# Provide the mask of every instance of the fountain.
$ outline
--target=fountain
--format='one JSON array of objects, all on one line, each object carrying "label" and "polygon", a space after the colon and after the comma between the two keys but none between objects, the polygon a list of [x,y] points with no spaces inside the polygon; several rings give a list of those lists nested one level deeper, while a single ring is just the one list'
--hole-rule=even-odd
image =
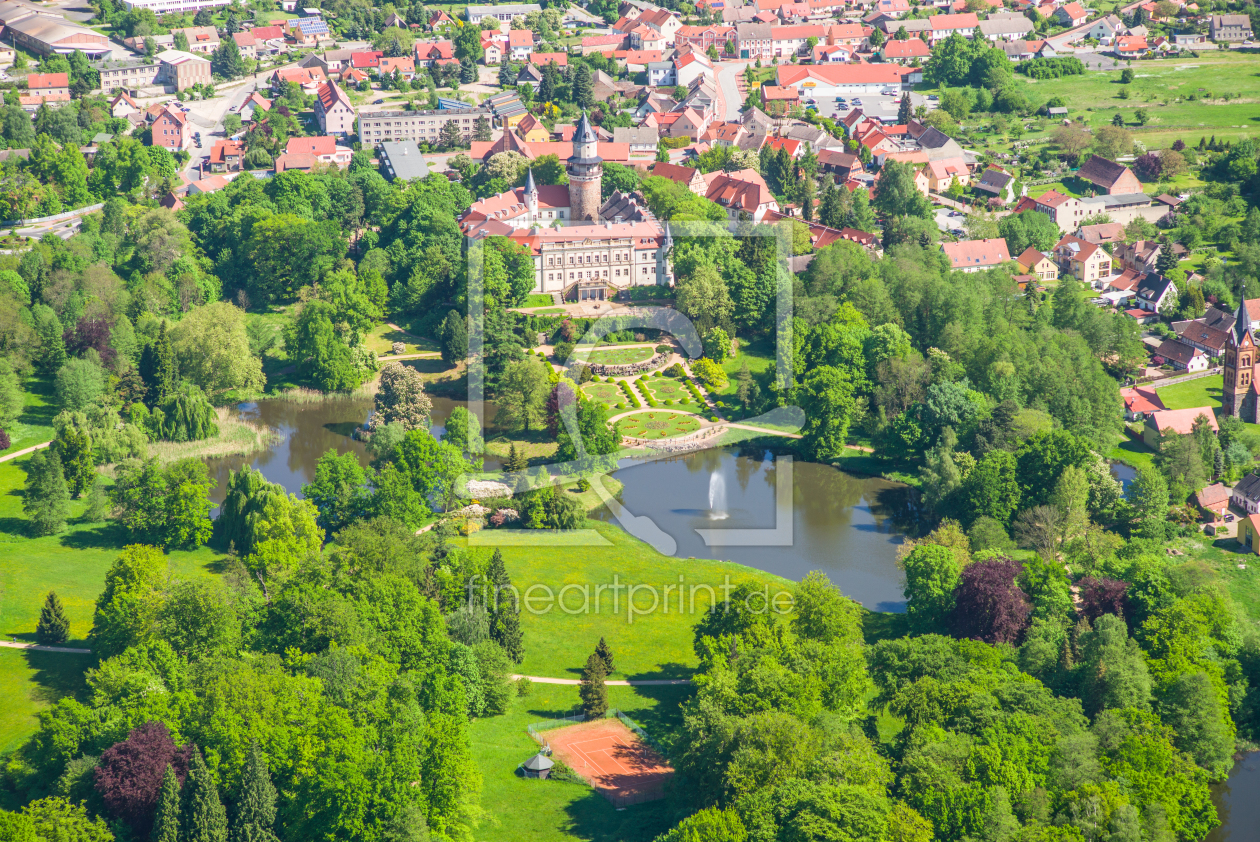
[{"label": "fountain", "polygon": [[724,476],[716,471],[710,475],[709,492],[709,518],[713,520],[725,520],[728,516],[726,510],[726,490]]}]

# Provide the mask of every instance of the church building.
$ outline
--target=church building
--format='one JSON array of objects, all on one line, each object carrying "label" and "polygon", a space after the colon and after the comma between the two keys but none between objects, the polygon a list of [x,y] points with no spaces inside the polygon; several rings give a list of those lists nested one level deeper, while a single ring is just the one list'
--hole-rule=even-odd
[{"label": "church building", "polygon": [[535,293],[559,294],[564,301],[610,300],[618,290],[632,286],[673,285],[673,274],[669,259],[673,243],[668,230],[647,209],[640,196],[616,191],[606,200],[602,199],[602,160],[598,153],[598,138],[584,113],[574,132],[571,155],[567,161],[568,185],[537,185],[530,170],[524,186],[475,202],[460,220],[461,229],[469,240],[503,235],[530,249],[535,264]]},{"label": "church building", "polygon": [[1224,378],[1222,400],[1222,414],[1239,418],[1248,423],[1259,423],[1256,380],[1257,356],[1252,324],[1245,297],[1240,293],[1238,309],[1224,351]]}]

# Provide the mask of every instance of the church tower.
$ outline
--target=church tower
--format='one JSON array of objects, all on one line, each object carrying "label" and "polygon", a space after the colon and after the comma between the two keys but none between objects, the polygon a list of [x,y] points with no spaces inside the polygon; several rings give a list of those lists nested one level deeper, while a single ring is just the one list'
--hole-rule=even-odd
[{"label": "church tower", "polygon": [[1239,290],[1239,307],[1235,314],[1235,322],[1224,351],[1224,377],[1222,401],[1222,414],[1240,418],[1245,421],[1254,423],[1256,419],[1256,403],[1253,383],[1256,360],[1256,349],[1252,327],[1243,291]]},{"label": "church tower", "polygon": [[531,222],[537,221],[538,217],[538,209],[539,195],[535,180],[532,174],[532,167],[527,171],[527,180],[524,186],[524,196],[529,216]]},{"label": "church tower", "polygon": [[573,154],[567,161],[567,169],[571,219],[576,222],[599,222],[599,212],[602,202],[602,161],[598,153],[598,139],[584,111],[573,135]]}]

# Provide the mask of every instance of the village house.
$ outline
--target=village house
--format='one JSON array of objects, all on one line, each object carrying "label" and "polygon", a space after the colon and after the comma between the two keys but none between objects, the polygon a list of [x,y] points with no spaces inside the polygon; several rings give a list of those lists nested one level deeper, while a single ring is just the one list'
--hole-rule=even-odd
[{"label": "village house", "polygon": [[189,136],[187,125],[187,116],[176,108],[169,106],[162,106],[151,126],[152,145],[163,147],[171,151],[180,151],[188,144]]},{"label": "village house", "polygon": [[1170,280],[1156,273],[1145,273],[1139,280],[1135,288],[1137,308],[1152,313],[1160,313],[1166,306],[1176,302],[1179,294],[1175,284]]},{"label": "village house", "polygon": [[1080,239],[1072,235],[1066,235],[1055,245],[1053,253],[1060,270],[1093,287],[1098,286],[1102,280],[1112,274],[1112,257],[1100,246]]},{"label": "village house", "polygon": [[[1214,432],[1220,431],[1212,408],[1207,406],[1176,410],[1159,410],[1148,414],[1143,428],[1143,441],[1152,449],[1158,452],[1165,436],[1191,434],[1196,420],[1204,416]],[[1250,511],[1256,511],[1253,507]]]},{"label": "village house", "polygon": [[348,97],[335,82],[327,82],[319,86],[315,100],[314,110],[321,132],[326,135],[342,136],[354,133],[355,110]]},{"label": "village house", "polygon": [[[1231,505],[1249,514],[1260,513],[1260,473],[1254,472],[1244,477],[1240,482],[1235,485],[1231,491],[1230,500]],[[1260,542],[1255,542],[1251,546],[1260,552]]]},{"label": "village house", "polygon": [[1209,23],[1209,38],[1215,42],[1239,42],[1251,39],[1253,35],[1250,17],[1245,14],[1235,14],[1231,15],[1211,15]]},{"label": "village house", "polygon": [[218,140],[213,145],[210,153],[209,162],[210,171],[215,173],[230,172],[239,172],[242,168],[242,163],[246,150],[244,141],[232,140]]},{"label": "village house", "polygon": [[729,173],[718,171],[703,176],[708,186],[705,197],[723,207],[726,211],[731,222],[738,221],[740,213],[745,213],[755,222],[759,222],[768,211],[778,212],[780,208],[761,175],[755,169],[747,169]]},{"label": "village house", "polygon": [[1084,8],[1077,2],[1070,2],[1058,7],[1054,13],[1054,17],[1058,23],[1064,26],[1073,27],[1079,26],[1085,23],[1089,17],[1089,11]]},{"label": "village house", "polygon": [[1010,260],[1006,242],[1001,238],[942,243],[941,250],[949,258],[952,269],[969,273],[997,267]]},{"label": "village house", "polygon": [[663,162],[657,162],[652,166],[651,175],[668,179],[682,185],[698,196],[705,196],[709,186],[702,174],[696,169]]},{"label": "village house", "polygon": [[1202,350],[1174,339],[1165,339],[1154,353],[1177,370],[1193,373],[1207,370],[1211,365],[1209,357]]},{"label": "village house", "polygon": [[1024,273],[1031,275],[1039,281],[1052,281],[1058,278],[1059,271],[1054,261],[1046,254],[1030,246],[1017,258],[1017,262]]}]

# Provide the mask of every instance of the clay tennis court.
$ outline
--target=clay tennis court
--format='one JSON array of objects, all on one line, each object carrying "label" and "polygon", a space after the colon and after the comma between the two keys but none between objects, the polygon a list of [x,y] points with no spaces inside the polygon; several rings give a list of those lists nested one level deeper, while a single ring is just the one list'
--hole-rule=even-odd
[{"label": "clay tennis court", "polygon": [[674,772],[658,754],[623,723],[617,719],[601,719],[546,732],[545,737],[556,756],[615,803],[627,799],[643,801],[664,797],[664,784]]}]

